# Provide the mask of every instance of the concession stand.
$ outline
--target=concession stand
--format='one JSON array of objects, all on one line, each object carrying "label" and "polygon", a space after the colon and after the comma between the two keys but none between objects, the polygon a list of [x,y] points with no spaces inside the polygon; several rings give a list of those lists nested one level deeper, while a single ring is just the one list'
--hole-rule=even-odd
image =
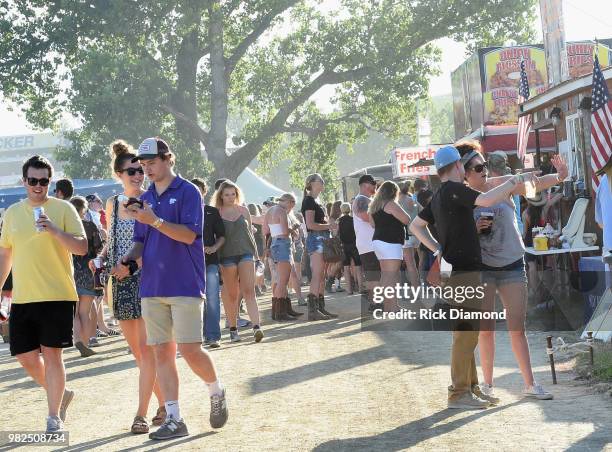
[{"label": "concession stand", "polygon": [[[594,192],[591,180],[590,136],[591,94],[593,55],[597,53],[608,86],[612,88],[612,50],[612,40],[602,40],[597,44],[589,41],[564,43],[566,49],[568,74],[565,80],[550,78],[551,64],[542,45],[480,48],[452,73],[453,109],[456,139],[469,138],[480,140],[485,153],[503,150],[508,158],[508,165],[514,170],[540,170],[544,175],[555,171],[550,162],[550,155],[558,153],[567,161],[569,175],[562,184],[542,194],[539,204],[546,213],[543,221],[550,224],[545,234],[535,231],[546,239],[545,247],[538,239],[539,251],[531,247],[526,251],[537,264],[538,276],[535,281],[530,279],[530,308],[544,317],[550,329],[576,330],[586,323],[595,309],[602,294],[593,293],[593,288],[607,286],[599,281],[605,277],[600,248],[602,242],[601,231],[594,221]],[[518,117],[532,114],[532,124],[524,160],[520,161],[516,156]],[[518,105],[518,93],[521,61],[524,61],[531,96],[525,103]]]},{"label": "concession stand", "polygon": [[[559,247],[539,251],[529,248],[527,252],[537,257],[544,273],[553,272],[542,280],[548,286],[548,291],[571,325],[587,323],[597,308],[606,288],[611,286],[610,273],[606,272],[601,257],[602,232],[595,222],[594,204],[595,188],[592,181],[591,158],[591,102],[593,53],[597,52],[603,74],[609,89],[612,89],[612,73],[610,48],[601,44],[585,43],[576,46],[568,45],[568,54],[573,55],[582,52],[590,57],[587,65],[583,65],[582,73],[575,68],[572,72],[575,78],[567,80],[522,103],[519,115],[532,115],[534,133],[538,134],[553,127],[555,139],[555,146],[568,164],[569,176],[563,183],[563,190],[558,193],[558,202],[552,207],[558,219],[558,227],[573,232],[582,243],[568,248]],[[535,167],[540,168],[541,147],[536,145]]]}]

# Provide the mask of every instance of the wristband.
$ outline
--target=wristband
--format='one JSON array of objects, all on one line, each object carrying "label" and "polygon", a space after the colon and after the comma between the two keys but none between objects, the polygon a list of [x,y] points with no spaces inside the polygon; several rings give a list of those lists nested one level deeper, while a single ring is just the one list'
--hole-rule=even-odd
[{"label": "wristband", "polygon": [[440,249],[436,250],[433,254],[433,257],[437,257],[441,252],[441,250]]},{"label": "wristband", "polygon": [[162,218],[158,218],[150,225],[156,229],[160,229],[160,228],[163,224],[164,223],[164,219]]}]

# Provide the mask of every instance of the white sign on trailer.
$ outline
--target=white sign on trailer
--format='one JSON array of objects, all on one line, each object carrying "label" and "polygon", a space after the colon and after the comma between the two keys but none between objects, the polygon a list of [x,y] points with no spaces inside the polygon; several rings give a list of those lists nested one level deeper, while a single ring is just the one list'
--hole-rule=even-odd
[{"label": "white sign on trailer", "polygon": [[400,148],[394,148],[391,152],[391,159],[393,174],[394,178],[404,178],[425,176],[437,174],[434,164],[416,165],[419,161],[433,161],[435,154],[438,149],[448,144],[438,144],[425,146]]},{"label": "white sign on trailer", "polygon": [[21,151],[32,149],[53,149],[64,142],[63,137],[49,133],[40,133],[38,134],[22,135],[8,136],[0,137],[0,152]]}]

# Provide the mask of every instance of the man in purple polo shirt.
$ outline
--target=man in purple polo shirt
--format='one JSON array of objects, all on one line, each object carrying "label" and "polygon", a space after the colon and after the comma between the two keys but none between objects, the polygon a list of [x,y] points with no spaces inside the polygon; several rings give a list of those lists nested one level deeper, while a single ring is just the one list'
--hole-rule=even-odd
[{"label": "man in purple polo shirt", "polygon": [[176,345],[190,367],[207,385],[211,401],[210,423],[213,428],[220,428],[226,423],[228,416],[225,392],[218,379],[214,364],[209,354],[202,347],[202,303],[205,292],[205,276],[202,237],[202,198],[197,187],[174,173],[175,157],[165,142],[158,138],[146,138],[138,149],[138,157],[147,177],[152,182],[147,192],[142,195],[143,206],[128,201],[125,205],[136,222],[133,247],[115,268],[114,272],[120,278],[132,273],[137,269],[139,259],[142,263],[140,293],[142,301],[142,314],[147,328],[147,343],[155,348],[157,378],[164,398],[167,415],[165,422],[159,429],[148,436],[152,439],[166,439],[188,435],[188,430],[179,412],[178,393],[179,382],[176,364]]}]

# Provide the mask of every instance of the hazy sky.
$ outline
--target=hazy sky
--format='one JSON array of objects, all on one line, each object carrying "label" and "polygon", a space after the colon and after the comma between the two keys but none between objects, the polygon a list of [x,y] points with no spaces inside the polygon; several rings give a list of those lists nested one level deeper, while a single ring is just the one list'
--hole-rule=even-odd
[{"label": "hazy sky", "polygon": [[[612,38],[612,0],[563,0],[563,5],[566,40],[572,41],[592,39],[596,37],[603,38]],[[442,39],[438,43],[443,52],[441,65],[442,71],[441,76],[431,78],[430,91],[431,95],[450,94],[451,90],[450,73],[462,63],[466,57],[464,46],[449,39]],[[4,105],[0,105],[0,136],[28,133],[32,130],[23,116],[15,112],[9,112]],[[332,87],[321,92],[316,96],[321,104],[333,91]],[[327,0],[326,9],[332,3],[336,4],[337,0]],[[538,31],[541,27],[538,16],[536,27]]]}]

